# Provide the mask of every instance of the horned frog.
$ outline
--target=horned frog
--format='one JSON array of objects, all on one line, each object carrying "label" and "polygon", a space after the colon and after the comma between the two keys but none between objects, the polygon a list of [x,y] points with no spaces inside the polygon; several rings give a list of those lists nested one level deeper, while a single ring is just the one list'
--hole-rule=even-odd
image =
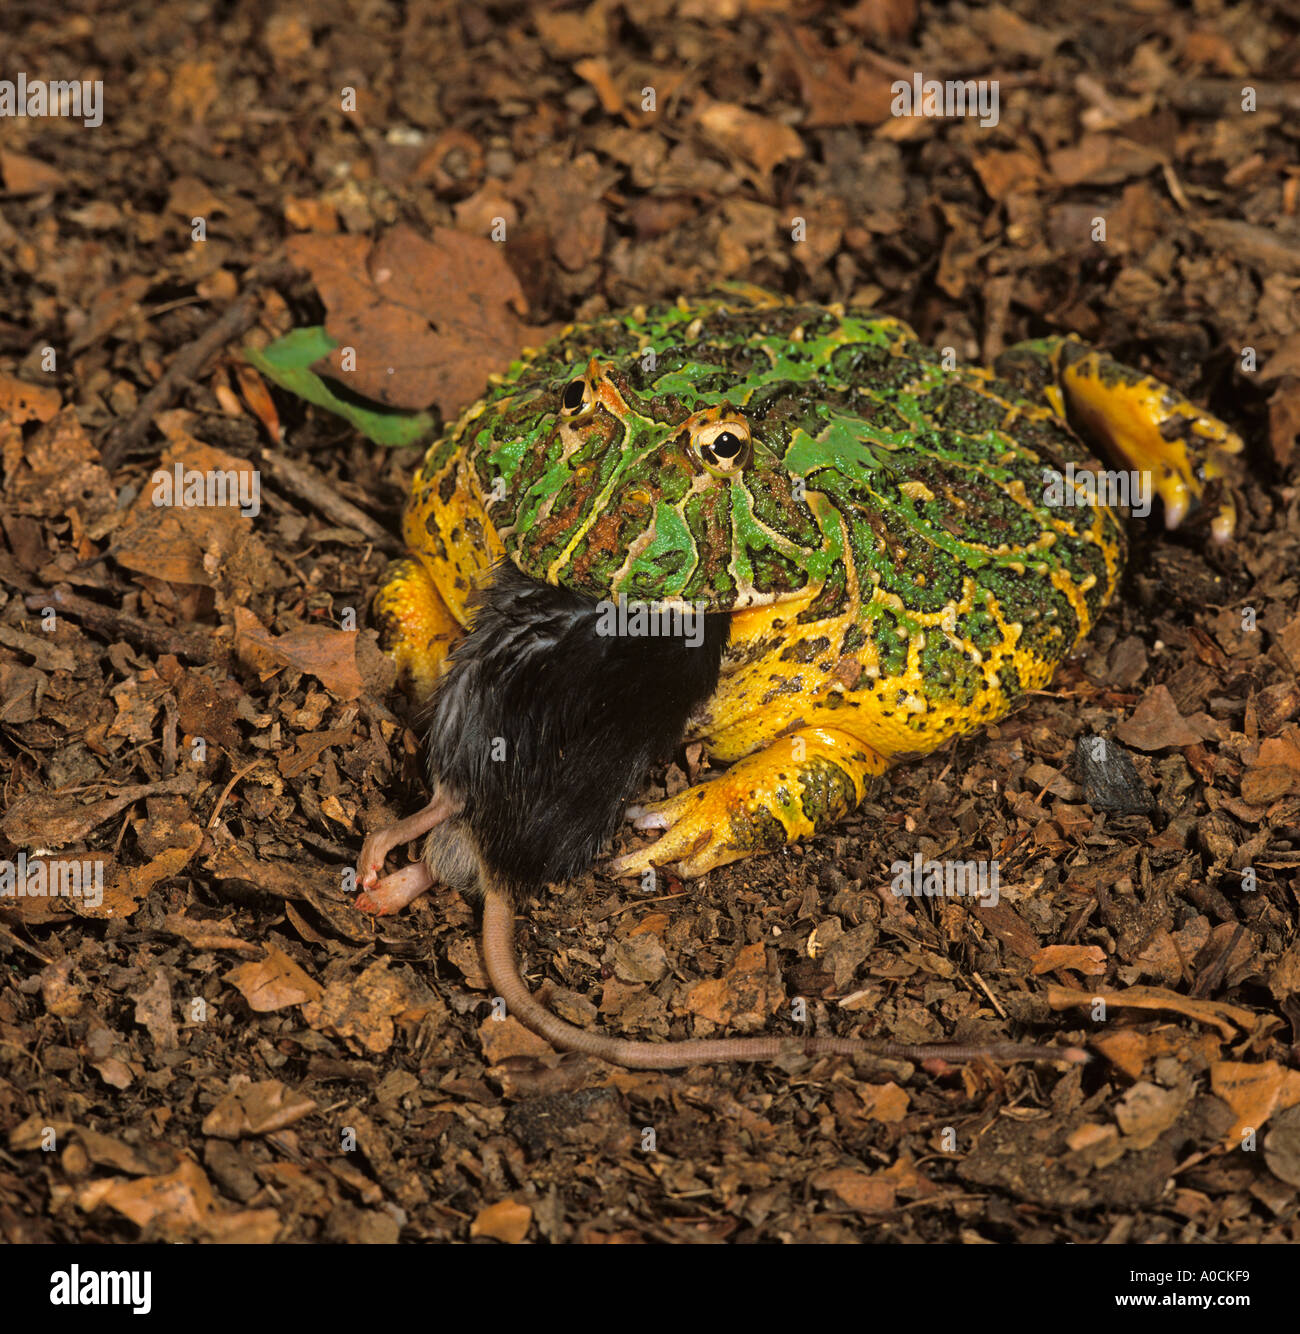
[{"label": "horned frog", "polygon": [[530,577],[595,598],[729,613],[729,638],[716,691],[688,728],[724,773],[628,813],[658,840],[614,860],[620,876],[666,865],[687,877],[820,832],[854,810],[870,781],[901,756],[922,754],[1003,716],[1024,692],[1040,688],[1092,627],[1116,590],[1126,552],[1122,512],[1098,495],[1089,443],[1154,488],[1170,528],[1199,508],[1219,541],[1231,534],[1235,510],[1226,480],[1240,437],[1175,391],[1068,336],[1015,345],[986,370],[925,347],[902,321],[852,307],[803,304],[755,291],[634,309],[571,326],[542,348],[526,350],[429,450],[415,479],[403,526],[409,557],[391,566],[375,602],[382,642],[417,698],[429,695],[473,613],[472,593],[496,561],[509,560]]}]

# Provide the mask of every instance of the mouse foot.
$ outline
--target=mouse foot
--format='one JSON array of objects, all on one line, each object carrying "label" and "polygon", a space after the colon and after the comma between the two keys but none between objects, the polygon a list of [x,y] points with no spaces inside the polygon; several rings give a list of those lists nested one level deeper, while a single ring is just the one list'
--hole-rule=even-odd
[{"label": "mouse foot", "polygon": [[459,810],[461,803],[442,790],[435,792],[428,804],[413,815],[368,835],[364,842],[357,866],[357,881],[360,888],[370,891],[379,885],[385,861],[389,853],[399,846],[420,838]]},{"label": "mouse foot", "polygon": [[371,886],[363,888],[354,904],[359,910],[377,915],[389,915],[399,911],[434,885],[434,881],[424,860],[411,864],[378,880]]}]

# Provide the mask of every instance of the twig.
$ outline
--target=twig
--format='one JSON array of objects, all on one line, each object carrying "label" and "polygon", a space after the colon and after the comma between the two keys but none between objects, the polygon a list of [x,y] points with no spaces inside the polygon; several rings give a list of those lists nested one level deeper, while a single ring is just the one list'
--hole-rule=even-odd
[{"label": "twig", "polygon": [[1260,111],[1300,112],[1300,90],[1293,81],[1272,81],[1252,79],[1213,79],[1203,78],[1177,82],[1162,91],[1160,97],[1175,108],[1188,113],[1221,116],[1230,109],[1240,110],[1243,83],[1248,83],[1255,89],[1256,105]]},{"label": "twig", "polygon": [[1195,997],[1208,997],[1218,985],[1226,971],[1230,959],[1246,929],[1243,923],[1238,922],[1229,944],[1221,952],[1195,982],[1191,989],[1190,994]]},{"label": "twig", "polygon": [[261,288],[286,279],[298,270],[278,255],[245,273],[245,291],[205,332],[178,352],[154,387],[146,394],[130,417],[111,428],[101,451],[102,466],[110,474],[127,452],[143,438],[154,416],[165,408],[185,384],[193,379],[216,353],[255,323]]},{"label": "twig", "polygon": [[24,598],[24,604],[28,610],[38,613],[46,607],[76,618],[92,629],[127,641],[157,654],[172,654],[200,664],[224,660],[224,643],[210,635],[192,635],[176,630],[162,630],[123,613],[116,612],[86,598],[55,588],[29,595]]},{"label": "twig", "polygon": [[311,466],[285,456],[265,446],[261,451],[261,457],[271,475],[288,490],[339,525],[356,529],[368,540],[380,549],[395,553],[404,551],[403,544],[363,511],[338,495],[331,482]]},{"label": "twig", "polygon": [[227,800],[237,783],[257,766],[262,761],[259,757],[233,775],[220,794],[215,805],[205,828],[211,830],[214,826]]},{"label": "twig", "polygon": [[34,947],[28,944],[19,938],[4,925],[0,925],[0,933],[10,941],[16,947],[32,955],[46,965],[52,964],[53,960]]}]

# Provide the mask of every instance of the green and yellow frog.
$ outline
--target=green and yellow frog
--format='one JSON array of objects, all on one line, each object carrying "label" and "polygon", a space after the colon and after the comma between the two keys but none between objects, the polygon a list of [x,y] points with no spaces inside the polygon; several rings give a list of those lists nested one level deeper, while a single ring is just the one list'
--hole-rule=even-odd
[{"label": "green and yellow frog", "polygon": [[803,304],[754,292],[640,308],[570,326],[546,346],[525,351],[429,450],[415,480],[403,527],[410,557],[391,566],[376,602],[382,641],[417,698],[432,692],[452,646],[471,620],[473,592],[496,561],[509,560],[530,577],[594,598],[728,613],[731,628],[717,689],[689,727],[724,773],[630,814],[658,840],[613,862],[620,876],[666,865],[687,877],[822,831],[855,809],[870,781],[900,757],[924,753],[1003,716],[1024,692],[1040,688],[1092,627],[1116,590],[1126,553],[1122,511],[1107,500],[1089,444],[1106,453],[1139,497],[1151,486],[1171,527],[1199,509],[1220,541],[1231,533],[1235,514],[1226,480],[1240,437],[1170,388],[1066,336],[1016,345],[986,370],[927,347],[899,320],[852,307]]}]

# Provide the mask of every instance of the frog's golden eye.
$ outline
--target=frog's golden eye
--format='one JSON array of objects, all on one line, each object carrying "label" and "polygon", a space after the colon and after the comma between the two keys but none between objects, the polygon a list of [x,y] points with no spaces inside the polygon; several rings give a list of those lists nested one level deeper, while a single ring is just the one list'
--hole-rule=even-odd
[{"label": "frog's golden eye", "polygon": [[696,434],[692,443],[698,456],[707,469],[721,475],[729,475],[737,473],[749,463],[752,457],[751,441],[748,426],[740,420],[726,420],[701,427]]},{"label": "frog's golden eye", "polygon": [[596,396],[588,379],[584,376],[576,378],[567,385],[561,394],[561,416],[568,421],[580,420],[594,411],[596,404]]}]

